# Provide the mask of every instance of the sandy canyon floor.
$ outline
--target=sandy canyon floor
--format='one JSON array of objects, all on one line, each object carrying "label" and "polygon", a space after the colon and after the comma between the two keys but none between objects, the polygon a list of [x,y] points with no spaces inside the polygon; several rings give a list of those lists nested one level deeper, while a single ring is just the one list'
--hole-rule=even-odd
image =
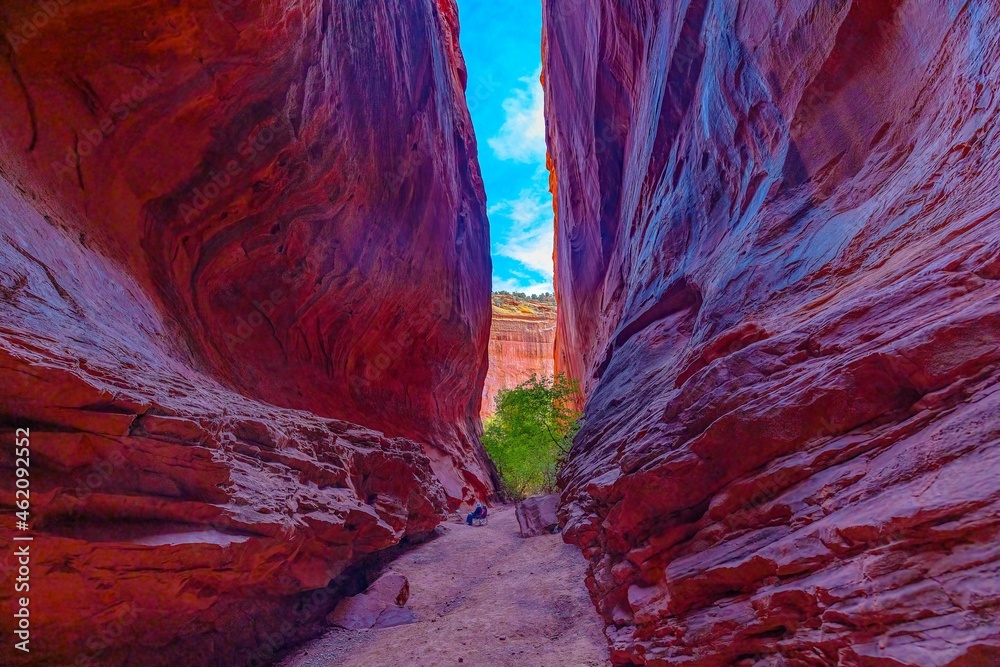
[{"label": "sandy canyon floor", "polygon": [[390,569],[404,574],[409,579],[410,597],[407,605],[418,617],[417,623],[384,629],[357,631],[334,629],[299,649],[280,663],[280,667],[435,667],[439,666],[588,667],[610,664],[602,624],[583,586],[585,563],[577,548],[564,543],[559,535],[520,538],[513,507],[501,507],[492,514],[488,527],[470,528],[453,520],[437,528],[438,537],[409,551],[391,564]]}]

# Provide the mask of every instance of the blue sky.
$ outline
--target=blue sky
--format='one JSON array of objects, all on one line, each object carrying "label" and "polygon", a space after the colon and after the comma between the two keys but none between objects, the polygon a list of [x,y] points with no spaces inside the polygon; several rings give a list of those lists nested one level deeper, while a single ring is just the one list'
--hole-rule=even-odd
[{"label": "blue sky", "polygon": [[542,89],[540,84],[541,0],[458,0],[461,31],[461,43],[469,74],[467,97],[479,144],[479,159],[486,188],[491,234],[494,290],[522,291],[530,294],[552,291],[552,270],[553,215],[545,161],[545,145]]}]

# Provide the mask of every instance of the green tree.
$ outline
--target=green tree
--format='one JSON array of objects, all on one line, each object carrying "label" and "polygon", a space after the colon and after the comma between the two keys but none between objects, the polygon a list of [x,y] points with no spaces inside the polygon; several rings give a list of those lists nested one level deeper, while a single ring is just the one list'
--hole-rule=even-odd
[{"label": "green tree", "polygon": [[535,375],[514,389],[500,391],[496,399],[497,413],[485,422],[483,444],[497,467],[503,486],[502,491],[508,498],[519,499],[535,494],[554,490],[556,477],[567,456],[574,436],[579,428],[580,413],[572,407],[572,398],[577,392],[577,382],[561,374],[554,377]]}]

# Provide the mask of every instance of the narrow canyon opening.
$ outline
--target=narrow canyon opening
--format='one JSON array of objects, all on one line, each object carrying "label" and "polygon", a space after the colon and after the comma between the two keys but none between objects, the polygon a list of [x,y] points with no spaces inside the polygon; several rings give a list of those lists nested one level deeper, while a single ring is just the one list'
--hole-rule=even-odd
[{"label": "narrow canyon opening", "polygon": [[554,214],[546,157],[544,94],[541,83],[542,3],[507,2],[489,3],[459,2],[460,36],[468,79],[465,96],[478,141],[478,161],[482,174],[490,224],[492,271],[491,327],[488,350],[489,364],[482,395],[483,445],[497,469],[500,495],[510,500],[554,491],[558,465],[569,445],[574,418],[558,419],[561,385],[556,378],[554,359],[556,304],[552,281],[554,270]]},{"label": "narrow canyon opening", "polygon": [[[1000,6],[988,0],[724,0],[709,2],[293,0],[116,3],[96,0],[0,5],[0,629],[2,665],[266,666],[402,664],[691,666],[864,665],[976,667],[1000,663],[1000,554],[1000,217],[994,195],[999,167]],[[557,477],[517,488],[490,458],[509,395],[513,411],[555,391],[525,380],[566,376],[568,429]],[[544,487],[557,493],[506,507],[501,493]]]}]

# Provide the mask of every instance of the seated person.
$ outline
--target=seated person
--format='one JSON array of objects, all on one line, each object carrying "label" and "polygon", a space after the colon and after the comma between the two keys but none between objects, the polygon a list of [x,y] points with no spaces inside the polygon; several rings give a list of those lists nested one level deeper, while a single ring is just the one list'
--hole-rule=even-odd
[{"label": "seated person", "polygon": [[474,519],[479,519],[485,517],[487,511],[485,506],[481,503],[477,503],[475,510],[467,515],[466,523],[471,526]]}]

